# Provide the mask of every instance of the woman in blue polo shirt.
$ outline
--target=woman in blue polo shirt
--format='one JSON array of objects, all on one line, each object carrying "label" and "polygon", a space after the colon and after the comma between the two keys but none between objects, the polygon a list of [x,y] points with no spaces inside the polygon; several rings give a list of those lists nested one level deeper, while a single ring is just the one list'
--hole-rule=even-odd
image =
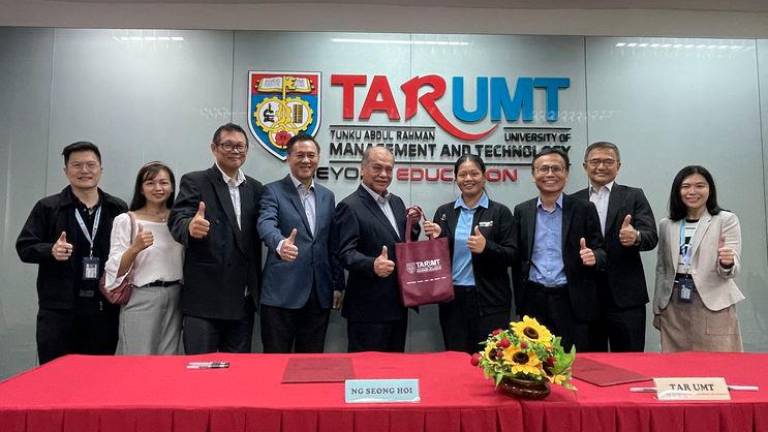
[{"label": "woman in blue polo shirt", "polygon": [[427,221],[424,225],[425,233],[431,237],[448,237],[452,259],[452,275],[455,292],[455,300],[439,305],[440,322],[446,349],[470,353],[477,352],[480,348],[479,343],[485,340],[492,330],[506,327],[509,323],[512,295],[508,270],[515,252],[512,212],[505,206],[489,199],[485,189],[485,164],[479,156],[467,153],[457,160],[454,167],[455,180],[461,194],[456,200],[440,206],[435,213],[433,221]]}]

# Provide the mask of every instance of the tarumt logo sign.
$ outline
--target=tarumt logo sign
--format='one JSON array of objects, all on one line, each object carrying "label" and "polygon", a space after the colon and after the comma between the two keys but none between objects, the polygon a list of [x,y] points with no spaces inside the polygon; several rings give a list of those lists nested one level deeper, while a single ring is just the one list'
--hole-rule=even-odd
[{"label": "tarumt logo sign", "polygon": [[263,147],[276,157],[284,161],[287,157],[286,144],[291,137],[301,132],[314,136],[320,124],[321,110],[320,111],[321,74],[309,72],[279,72],[249,71],[249,127],[253,135]]},{"label": "tarumt logo sign", "polygon": [[[521,118],[525,122],[534,121],[534,91],[538,89],[545,92],[546,108],[546,121],[553,122],[558,120],[559,90],[570,88],[570,79],[553,77],[521,77],[517,79],[514,92],[511,94],[505,77],[476,77],[476,98],[475,109],[471,111],[466,109],[464,99],[464,77],[452,77],[452,113],[455,118],[466,123],[474,123],[482,121],[490,114],[490,121],[494,124],[487,130],[476,133],[467,132],[448,119],[436,103],[445,95],[447,86],[445,79],[439,75],[432,75],[416,76],[399,86],[405,97],[404,120],[408,121],[416,115],[420,107],[445,131],[454,137],[464,141],[476,141],[485,138],[495,130],[502,118],[508,122],[514,122]],[[343,120],[368,120],[374,112],[386,113],[390,121],[401,121],[401,112],[396,103],[388,78],[383,75],[375,75],[368,86],[368,75],[331,74],[331,86],[341,86],[343,93]],[[359,111],[356,110],[354,87],[367,87],[367,94]]]}]

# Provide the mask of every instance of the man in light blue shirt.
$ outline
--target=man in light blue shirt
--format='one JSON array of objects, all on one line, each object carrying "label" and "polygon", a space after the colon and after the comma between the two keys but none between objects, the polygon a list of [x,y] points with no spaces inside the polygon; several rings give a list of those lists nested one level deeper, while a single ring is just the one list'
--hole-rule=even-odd
[{"label": "man in light blue shirt", "polygon": [[567,351],[574,345],[581,350],[587,349],[590,345],[588,324],[598,316],[598,298],[595,283],[595,269],[604,266],[606,261],[599,218],[592,202],[574,199],[563,193],[567,180],[570,165],[567,154],[557,149],[547,148],[537,154],[532,161],[532,173],[540,195],[517,206],[514,210],[519,258],[515,273],[515,300],[518,314],[534,317],[562,339],[563,346]]}]

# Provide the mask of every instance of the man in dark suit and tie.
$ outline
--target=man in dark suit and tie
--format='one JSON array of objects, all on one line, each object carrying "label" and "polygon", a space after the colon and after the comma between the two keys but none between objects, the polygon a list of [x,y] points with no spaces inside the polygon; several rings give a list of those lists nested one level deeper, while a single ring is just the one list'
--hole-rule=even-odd
[{"label": "man in dark suit and tie", "polygon": [[597,294],[594,277],[595,269],[604,266],[606,260],[598,216],[593,203],[575,199],[563,193],[569,171],[570,163],[567,154],[558,149],[546,148],[533,157],[532,174],[540,193],[538,197],[519,204],[514,211],[519,258],[515,266],[515,298],[518,314],[534,317],[562,339],[562,345],[568,351],[574,344],[578,350],[587,350],[589,346],[589,330],[588,323],[598,317]]},{"label": "man in dark suit and tie", "polygon": [[[387,191],[392,179],[394,155],[382,145],[366,149],[361,165],[362,182],[358,189],[340,202],[336,209],[336,217],[340,233],[338,257],[341,263],[349,272],[342,314],[347,320],[348,352],[373,351],[404,352],[407,322],[407,309],[403,306],[400,296],[394,260],[394,243],[405,241],[406,209],[401,198]],[[418,237],[418,230],[409,235]]]},{"label": "man in dark suit and tie", "polygon": [[325,338],[331,307],[338,308],[341,300],[341,294],[343,278],[333,278],[339,264],[334,265],[338,233],[334,218],[335,200],[333,192],[312,180],[319,162],[319,145],[311,136],[300,134],[292,137],[286,144],[290,174],[281,180],[266,185],[261,202],[258,230],[268,252],[265,266],[261,295],[261,333],[265,353],[287,353],[291,351],[309,353],[323,352]]},{"label": "man in dark suit and tie", "polygon": [[207,170],[188,173],[181,178],[178,195],[167,221],[173,237],[185,247],[184,276],[181,304],[183,315],[183,336],[185,352],[189,354],[212,352],[250,352],[255,308],[252,296],[258,298],[261,258],[261,247],[256,228],[263,187],[261,183],[243,173],[241,169],[248,151],[248,139],[244,130],[236,124],[227,123],[216,130],[210,147],[216,163]]},{"label": "man in dark suit and tie", "polygon": [[573,197],[593,202],[597,209],[605,242],[608,264],[605,269],[597,273],[598,294],[600,301],[600,317],[591,326],[591,351],[611,351],[616,352],[643,351],[645,343],[646,304],[649,300],[640,252],[654,249],[658,240],[656,225],[652,211],[642,189],[617,184],[615,180],[621,166],[619,149],[615,144],[608,142],[595,142],[587,147],[583,164],[590,181],[590,187],[577,192]]}]

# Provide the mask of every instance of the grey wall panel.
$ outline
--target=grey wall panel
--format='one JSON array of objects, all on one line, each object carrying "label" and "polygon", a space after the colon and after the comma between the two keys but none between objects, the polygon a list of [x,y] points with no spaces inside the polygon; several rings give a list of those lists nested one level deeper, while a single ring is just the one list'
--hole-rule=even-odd
[{"label": "grey wall panel", "polygon": [[19,29],[5,28],[0,30],[0,98],[0,198],[0,316],[0,379],[34,365],[36,361],[35,336],[35,318],[37,310],[37,297],[35,287],[36,266],[20,263],[15,250],[15,241],[34,203],[46,193],[46,179],[49,174],[46,168],[50,105],[50,86],[52,70],[53,29]]},{"label": "grey wall panel", "polygon": [[[766,267],[765,204],[756,61],[754,41],[715,40],[711,39],[587,38],[587,91],[588,111],[602,114],[589,122],[589,141],[610,140],[621,147],[623,164],[619,178],[620,183],[643,187],[658,220],[666,215],[671,183],[676,173],[685,165],[696,164],[706,166],[715,177],[720,205],[738,214],[742,223],[744,271],[737,281],[748,299],[738,307],[746,350],[764,349],[768,343],[760,315],[768,300],[764,288],[768,274]],[[656,252],[644,253],[649,290],[652,296]],[[658,333],[650,327],[649,319],[647,350],[658,349]]]},{"label": "grey wall panel", "polygon": [[[768,39],[756,40],[758,75],[758,83],[762,132],[763,174],[762,178],[751,179],[752,184],[759,183],[763,189],[763,197],[767,197],[766,183],[768,160]],[[754,327],[750,332],[751,337],[759,337],[761,342],[751,343],[755,350],[766,351],[768,347],[765,340],[768,333],[768,318],[765,312],[766,304],[768,304],[768,282],[763,278],[753,278],[754,284],[751,290],[752,297],[761,300],[752,307],[752,318],[754,322]],[[762,269],[768,269],[768,263],[766,263],[766,257],[768,253],[768,245],[762,244],[758,252],[762,259],[758,262]],[[756,238],[766,240],[767,227],[764,225],[755,227],[753,232]],[[756,215],[765,217],[768,213],[768,206],[754,210]],[[755,193],[759,191],[760,187],[747,189]],[[763,204],[768,205],[768,198]],[[763,210],[762,215],[759,210]]]},{"label": "grey wall panel", "polygon": [[[183,172],[210,167],[212,159],[209,146],[212,134],[217,126],[229,120],[232,56],[232,33],[224,31],[133,31],[89,30],[56,30],[56,48],[54,54],[54,74],[52,95],[49,173],[59,173],[63,164],[60,154],[62,146],[81,139],[94,141],[102,151],[104,170],[102,187],[128,201],[131,197],[135,173],[146,161],[161,160],[168,162],[179,178]],[[67,183],[62,175],[51,175],[47,185],[48,191],[56,191]],[[183,40],[157,40],[161,37],[182,38]]]}]

